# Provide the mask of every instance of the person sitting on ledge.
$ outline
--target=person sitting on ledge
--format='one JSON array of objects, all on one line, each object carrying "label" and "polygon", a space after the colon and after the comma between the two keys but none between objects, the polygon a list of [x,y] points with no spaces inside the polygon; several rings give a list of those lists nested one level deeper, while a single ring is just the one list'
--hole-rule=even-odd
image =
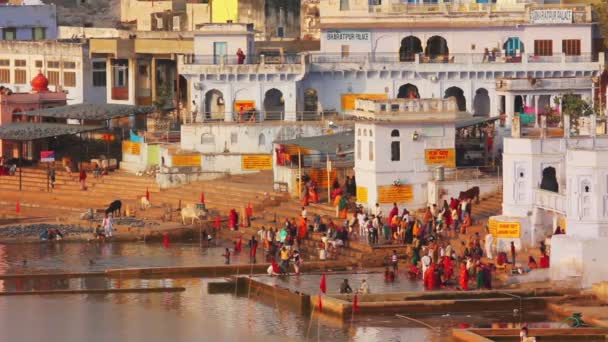
[{"label": "person sitting on ledge", "polygon": [[340,294],[349,294],[353,292],[351,287],[350,286],[348,282],[348,279],[344,279],[342,284],[340,286]]},{"label": "person sitting on ledge", "polygon": [[528,266],[532,269],[538,268],[538,266],[533,256],[529,256],[529,259]]}]

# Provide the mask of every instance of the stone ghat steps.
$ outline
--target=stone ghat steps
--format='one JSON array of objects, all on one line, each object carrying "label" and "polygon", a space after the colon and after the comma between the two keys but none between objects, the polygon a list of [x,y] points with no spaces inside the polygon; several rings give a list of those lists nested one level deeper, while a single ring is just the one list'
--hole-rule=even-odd
[{"label": "stone ghat steps", "polygon": [[[76,194],[81,195],[94,194],[95,196],[108,197],[117,197],[116,194],[121,194],[120,198],[130,198],[135,199],[145,195],[146,188],[136,187],[123,185],[121,186],[116,185],[112,187],[95,185],[87,182],[87,191],[84,192],[80,190],[80,184],[76,182],[67,183],[61,182],[56,184],[52,192],[76,195]],[[46,180],[42,180],[27,178],[24,177],[21,182],[23,190],[38,191],[47,192],[47,184]],[[0,180],[0,184],[4,189],[19,191],[19,177],[9,177],[13,179],[8,179],[8,177],[3,177]],[[150,193],[154,193],[154,191],[150,191]]]},{"label": "stone ghat steps", "polygon": [[[93,173],[88,171],[87,174],[87,183],[98,184],[107,184],[112,185],[116,184],[129,185],[139,185],[148,186],[151,191],[160,191],[160,188],[153,178],[136,176],[136,175],[118,170],[116,170],[103,177],[97,178],[93,177]],[[56,169],[55,174],[56,178],[56,182],[65,181],[67,182],[72,181],[78,181],[79,172],[73,172],[71,175],[63,169]],[[40,168],[23,168],[23,175],[40,178],[46,180],[47,176],[47,170]]]},{"label": "stone ghat steps", "polygon": [[[279,206],[267,208],[263,213],[263,217],[268,220],[272,220],[276,217],[279,220],[287,218],[297,218],[301,215],[302,207],[300,201],[295,199],[290,199],[280,204]],[[314,215],[318,214],[322,217],[326,216],[336,220],[335,213],[335,208],[322,204],[315,204],[311,203],[306,207],[307,215],[309,222],[312,222]]]}]

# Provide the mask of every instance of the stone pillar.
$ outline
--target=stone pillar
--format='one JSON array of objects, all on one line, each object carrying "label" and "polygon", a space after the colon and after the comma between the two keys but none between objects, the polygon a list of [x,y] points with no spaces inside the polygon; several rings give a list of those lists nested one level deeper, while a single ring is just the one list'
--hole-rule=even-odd
[{"label": "stone pillar", "polygon": [[505,113],[506,117],[505,126],[507,127],[511,127],[513,118],[514,116],[514,95],[510,94],[506,95],[505,96]]},{"label": "stone pillar", "polygon": [[134,105],[136,104],[136,91],[137,77],[138,69],[137,71],[138,66],[136,58],[129,58],[128,61],[128,100],[129,104]]},{"label": "stone pillar", "polygon": [[534,95],[534,104],[535,122],[535,128],[538,128],[539,126],[539,122],[538,113],[539,115],[538,107],[539,99],[540,95]]},{"label": "stone pillar", "polygon": [[156,67],[156,58],[153,56],[151,60],[150,67],[151,93],[152,101],[155,101],[157,96],[157,92]]}]

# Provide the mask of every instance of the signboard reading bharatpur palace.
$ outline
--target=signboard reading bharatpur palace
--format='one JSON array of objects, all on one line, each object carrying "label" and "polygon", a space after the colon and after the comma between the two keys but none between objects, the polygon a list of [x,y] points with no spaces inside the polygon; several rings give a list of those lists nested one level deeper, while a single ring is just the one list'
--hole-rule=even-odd
[{"label": "signboard reading bharatpur palace", "polygon": [[329,41],[350,41],[367,42],[371,40],[371,33],[364,31],[348,31],[344,30],[342,31],[330,31],[326,33],[326,39]]},{"label": "signboard reading bharatpur palace", "polygon": [[566,9],[546,9],[544,10],[535,10],[531,11],[530,16],[530,24],[556,24],[573,23],[573,11]]}]

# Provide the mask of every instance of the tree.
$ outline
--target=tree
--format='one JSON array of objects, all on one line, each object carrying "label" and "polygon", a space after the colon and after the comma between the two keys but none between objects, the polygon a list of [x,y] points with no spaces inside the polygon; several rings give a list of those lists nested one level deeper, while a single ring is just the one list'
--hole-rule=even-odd
[{"label": "tree", "polygon": [[594,1],[592,5],[593,7],[594,21],[598,22],[599,29],[604,42],[604,46],[608,46],[608,3],[605,1]]},{"label": "tree", "polygon": [[172,93],[168,83],[165,83],[160,87],[156,100],[153,101],[153,105],[155,106],[158,111],[162,112],[168,109],[167,107],[170,107],[172,103]]},{"label": "tree", "polygon": [[584,100],[580,96],[573,94],[566,94],[554,100],[558,106],[561,102],[562,115],[569,115],[570,119],[570,126],[574,132],[578,133],[579,129],[579,118],[583,117],[587,117],[595,113],[596,111],[591,104]]}]

